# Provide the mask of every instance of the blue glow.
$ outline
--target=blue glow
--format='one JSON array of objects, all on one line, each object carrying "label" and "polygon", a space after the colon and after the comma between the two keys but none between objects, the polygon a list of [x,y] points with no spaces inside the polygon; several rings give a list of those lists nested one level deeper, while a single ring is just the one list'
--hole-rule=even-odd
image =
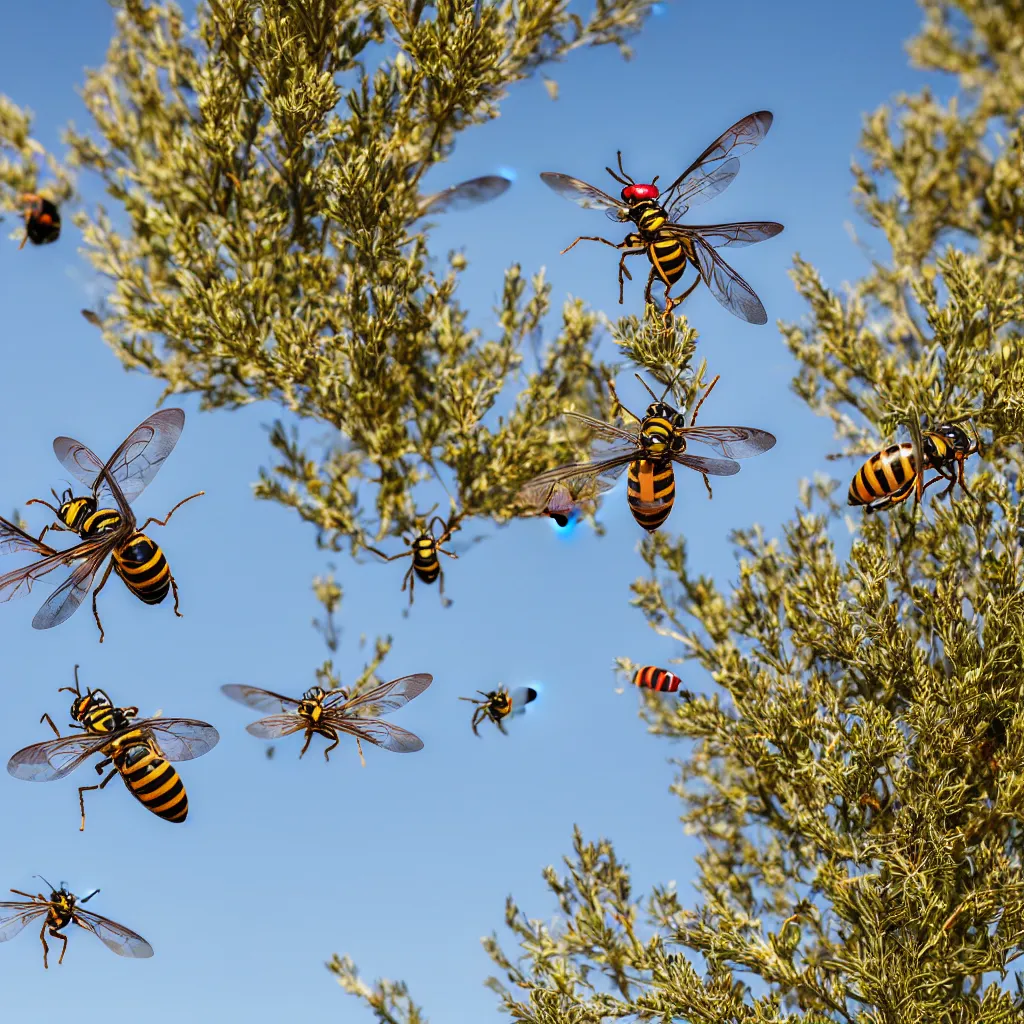
[{"label": "blue glow", "polygon": [[512,168],[505,166],[498,166],[498,173],[511,181],[515,181],[517,178],[517,172]]},{"label": "blue glow", "polygon": [[570,513],[564,526],[559,525],[557,521],[553,518],[549,517],[549,522],[556,535],[568,539],[575,531],[580,521],[580,517],[578,511],[574,511]]},{"label": "blue glow", "polygon": [[657,16],[663,16],[667,10],[667,5],[659,2],[652,5],[651,10],[652,15]]}]

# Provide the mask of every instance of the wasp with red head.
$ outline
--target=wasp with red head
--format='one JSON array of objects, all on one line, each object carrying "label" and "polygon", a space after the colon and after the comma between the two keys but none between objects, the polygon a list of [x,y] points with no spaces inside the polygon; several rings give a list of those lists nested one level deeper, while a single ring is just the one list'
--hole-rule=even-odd
[{"label": "wasp with red head", "polygon": [[[665,191],[658,191],[657,176],[649,183],[638,183],[623,170],[621,150],[618,154],[618,173],[607,167],[608,173],[623,186],[618,200],[581,180],[555,172],[543,172],[540,177],[550,188],[584,208],[603,208],[608,218],[619,223],[631,222],[638,228],[618,244],[599,236],[580,236],[561,253],[567,252],[582,240],[594,240],[623,251],[618,271],[620,305],[623,301],[624,277],[633,278],[625,264],[628,256],[646,255],[652,267],[645,290],[645,303],[652,303],[651,290],[656,279],[665,286],[665,317],[703,281],[719,303],[733,314],[752,324],[767,323],[765,308],[749,285],[716,253],[715,248],[748,246],[779,234],[784,226],[775,222],[746,222],[701,226],[676,224],[689,208],[705,202],[722,192],[739,172],[739,155],[756,147],[766,135],[773,121],[770,111],[758,111],[740,120],[713,142]],[[669,292],[682,277],[688,264],[698,275],[680,297],[673,299]]]},{"label": "wasp with red head", "polygon": [[61,217],[57,206],[50,200],[36,194],[25,194],[21,198],[25,223],[25,235],[19,247],[23,248],[26,243],[31,241],[35,246],[53,243],[59,238],[61,230]]}]

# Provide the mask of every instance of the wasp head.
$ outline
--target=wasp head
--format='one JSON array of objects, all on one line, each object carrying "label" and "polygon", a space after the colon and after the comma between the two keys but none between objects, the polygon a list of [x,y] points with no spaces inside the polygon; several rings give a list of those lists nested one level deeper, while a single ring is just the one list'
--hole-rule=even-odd
[{"label": "wasp head", "polygon": [[936,428],[935,432],[944,438],[957,452],[965,454],[969,453],[972,446],[970,438],[966,431],[958,426],[951,424],[942,424]]},{"label": "wasp head", "polygon": [[631,205],[640,202],[648,200],[657,200],[660,194],[659,190],[653,183],[649,184],[640,183],[638,184],[630,184],[624,187],[621,191],[621,197],[623,201]]},{"label": "wasp head", "polygon": [[58,518],[70,529],[77,532],[82,522],[97,509],[95,501],[91,496],[76,498],[70,488],[62,496],[60,505],[57,511]]},{"label": "wasp head", "polygon": [[326,691],[321,686],[313,686],[306,691],[303,695],[303,701],[320,703],[326,695]]}]

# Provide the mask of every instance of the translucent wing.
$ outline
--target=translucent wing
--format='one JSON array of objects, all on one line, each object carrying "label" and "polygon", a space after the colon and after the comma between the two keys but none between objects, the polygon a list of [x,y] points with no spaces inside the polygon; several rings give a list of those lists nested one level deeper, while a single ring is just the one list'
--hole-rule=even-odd
[{"label": "translucent wing", "polygon": [[703,179],[711,175],[713,171],[731,158],[735,159],[755,148],[765,137],[773,122],[773,115],[767,111],[759,111],[745,117],[733,125],[714,141],[662,194],[663,205],[676,205],[689,192],[698,190]]},{"label": "translucent wing", "polygon": [[324,716],[334,728],[341,732],[349,734],[393,752],[416,752],[424,747],[423,741],[413,733],[391,723],[373,719],[352,718],[344,715],[331,715]]},{"label": "translucent wing", "polygon": [[229,684],[221,687],[221,691],[230,698],[249,707],[262,711],[279,712],[296,709],[299,704],[298,700],[258,688],[242,684]]},{"label": "translucent wing", "polygon": [[[672,460],[681,465],[709,475],[720,476],[729,476],[737,474],[741,468],[738,463],[728,459],[724,460],[708,458],[686,454],[672,456]],[[655,502],[650,505],[651,510],[660,507],[661,502]]]},{"label": "translucent wing", "polygon": [[305,729],[307,724],[304,719],[293,713],[272,715],[259,720],[247,726],[245,730],[252,735],[260,738],[271,739],[282,737]]},{"label": "translucent wing", "polygon": [[679,429],[688,441],[698,441],[714,448],[730,459],[751,457],[769,450],[776,444],[776,437],[768,432],[754,428],[735,426],[704,427],[694,426]]},{"label": "translucent wing", "polygon": [[[178,408],[158,410],[132,431],[110,458],[107,470],[120,488],[127,503],[134,500],[152,480],[177,443],[183,428],[185,417],[184,411]],[[72,438],[61,436],[53,441],[54,452],[61,464],[79,480],[98,494],[108,487],[106,479],[99,480],[104,465],[90,449]]]},{"label": "translucent wing", "polygon": [[8,554],[29,551],[47,556],[57,554],[56,550],[28,534],[12,523],[0,517],[0,554]]},{"label": "translucent wing", "polygon": [[531,687],[521,687],[511,691],[509,696],[512,704],[512,709],[511,714],[514,716],[524,713],[526,706],[532,702],[538,697],[538,691]]},{"label": "translucent wing", "polygon": [[543,515],[567,517],[584,504],[593,504],[598,496],[614,486],[614,479],[607,477],[603,479],[581,475],[562,481],[538,483],[534,480],[529,481],[521,487],[516,496],[516,503],[522,510],[522,515]]},{"label": "translucent wing", "polygon": [[679,220],[691,207],[703,204],[716,196],[726,189],[739,172],[740,164],[738,159],[731,158],[707,175],[697,175],[688,180],[688,184],[672,201],[670,206],[664,207],[668,220]]},{"label": "translucent wing", "polygon": [[568,464],[545,472],[530,480],[527,486],[536,487],[545,486],[580,477],[589,477],[602,476],[614,480],[629,463],[643,457],[637,445],[633,443],[628,446],[620,445],[605,452],[603,457],[595,461]]},{"label": "translucent wing", "polygon": [[82,552],[77,557],[84,558],[46,601],[33,618],[32,625],[34,629],[48,629],[63,623],[77,610],[88,593],[96,573],[103,562],[123,537],[123,530],[117,530],[93,540],[86,541],[65,553]]},{"label": "translucent wing", "polygon": [[540,176],[545,183],[560,195],[586,209],[605,209],[607,218],[620,222],[628,220],[628,209],[621,200],[615,199],[599,189],[580,180],[566,175],[554,172],[543,172]]},{"label": "translucent wing", "polygon": [[663,230],[670,234],[691,238],[696,234],[713,248],[728,247],[744,247],[775,236],[784,230],[784,226],[776,222],[736,222],[727,224],[697,226],[685,225],[667,225]]},{"label": "translucent wing", "polygon": [[101,752],[110,741],[110,735],[99,736],[82,733],[76,735],[53,739],[26,747],[16,752],[9,760],[7,770],[13,777],[28,781],[53,781],[67,776],[94,754]]},{"label": "translucent wing", "polygon": [[466,181],[423,199],[420,206],[420,216],[452,210],[463,210],[498,197],[512,185],[511,179],[503,176],[485,176]]},{"label": "translucent wing", "polygon": [[358,709],[364,709],[373,715],[387,714],[402,707],[425,690],[432,682],[432,674],[420,673],[406,676],[384,683],[349,701],[338,710],[347,716]]},{"label": "translucent wing", "polygon": [[601,420],[575,412],[567,412],[563,415],[567,421],[581,424],[588,428],[595,436],[607,441],[625,441],[631,443],[636,448],[640,448],[637,433]]},{"label": "translucent wing", "polygon": [[131,729],[141,728],[152,734],[165,758],[171,761],[182,761],[196,758],[210,751],[219,741],[219,732],[211,725],[202,721],[177,718],[154,718],[133,723]]},{"label": "translucent wing", "polygon": [[[88,559],[91,553],[102,547],[106,547],[106,541],[100,538],[83,542],[64,551],[59,552],[40,542],[32,540],[32,547],[41,553],[49,552],[46,557],[29,565],[0,576],[0,604],[31,592],[32,587],[40,578],[61,567],[65,567],[82,558]],[[11,546],[5,550],[28,550],[22,539],[14,537],[9,531],[16,529],[11,524],[4,522],[5,529],[0,529],[0,534]],[[28,537],[22,533],[22,538]]]},{"label": "translucent wing", "polygon": [[50,904],[44,902],[0,902],[0,942],[9,940],[21,931],[30,921],[47,913]]},{"label": "translucent wing", "polygon": [[121,956],[135,958],[145,958],[152,957],[154,952],[150,944],[138,934],[126,927],[92,912],[82,910],[75,907],[72,919],[80,926],[92,932],[111,950]]},{"label": "translucent wing", "polygon": [[766,324],[767,314],[760,300],[750,287],[698,234],[692,240],[700,275],[718,302],[736,316],[752,324]]}]

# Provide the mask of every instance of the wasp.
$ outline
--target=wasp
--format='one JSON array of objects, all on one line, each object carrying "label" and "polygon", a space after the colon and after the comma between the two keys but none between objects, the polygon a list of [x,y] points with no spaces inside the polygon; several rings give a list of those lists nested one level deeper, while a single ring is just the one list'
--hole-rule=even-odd
[{"label": "wasp", "polygon": [[[447,523],[439,516],[434,516],[424,531],[405,540],[410,550],[396,555],[388,556],[373,546],[367,545],[368,549],[387,562],[411,556],[412,562],[403,579],[402,592],[409,588],[409,606],[413,603],[414,580],[417,576],[425,585],[439,581],[439,592],[443,607],[449,606],[452,602],[444,597],[444,579],[438,555],[442,553],[456,560],[458,555],[441,547],[458,527],[455,523]],[[435,532],[435,524],[440,524],[443,532],[438,538]]]},{"label": "wasp", "polygon": [[678,676],[666,670],[652,666],[646,666],[637,669],[632,678],[632,684],[637,687],[650,689],[657,692],[664,692],[675,693],[681,685],[682,681]]},{"label": "wasp", "polygon": [[476,691],[485,699],[479,700],[472,698],[461,697],[458,699],[474,703],[477,706],[473,713],[471,724],[473,733],[479,737],[478,725],[486,719],[492,721],[504,735],[508,735],[502,721],[509,716],[523,713],[526,706],[537,698],[539,692],[531,687],[522,687],[510,692],[506,687],[500,687],[496,690],[488,692]]},{"label": "wasp", "polygon": [[381,684],[352,699],[346,687],[328,691],[319,686],[311,687],[299,700],[247,685],[231,684],[220,687],[222,692],[230,698],[251,708],[274,713],[247,726],[248,733],[263,739],[274,739],[305,730],[305,741],[299,756],[303,757],[315,732],[332,742],[324,750],[325,761],[329,761],[329,752],[339,745],[341,733],[355,736],[361,763],[365,766],[361,744],[363,740],[393,752],[407,753],[422,750],[423,742],[417,735],[392,724],[363,714],[387,714],[402,707],[425,690],[433,682],[430,674],[421,673],[406,676]]},{"label": "wasp", "polygon": [[921,457],[924,467],[936,470],[938,474],[925,484],[923,471],[918,473],[913,442],[896,443],[871,456],[852,479],[848,494],[848,504],[854,506],[865,505],[867,513],[889,509],[904,501],[913,493],[917,503],[926,489],[941,480],[949,483],[939,498],[946,498],[958,482],[965,493],[973,497],[964,480],[964,461],[971,455],[981,452],[980,438],[971,439],[962,428],[949,423],[938,426],[934,431],[921,431]]},{"label": "wasp", "polygon": [[5,941],[16,935],[28,924],[39,917],[44,917],[39,935],[43,947],[44,968],[48,968],[48,946],[45,936],[48,931],[51,937],[61,939],[63,944],[58,964],[62,964],[69,938],[61,931],[71,923],[93,933],[109,948],[122,957],[147,958],[153,956],[153,950],[149,943],[135,932],[100,915],[81,909],[81,905],[87,902],[101,890],[97,889],[81,899],[67,890],[64,882],[58,890],[44,879],[40,879],[52,890],[48,898],[42,894],[33,895],[19,890],[10,890],[17,895],[27,897],[26,901],[0,902],[0,941]]},{"label": "wasp", "polygon": [[25,235],[19,247],[23,248],[26,243],[30,241],[35,245],[51,244],[59,238],[61,229],[61,220],[58,208],[53,202],[41,196],[33,194],[25,194],[20,198],[24,206],[23,214],[25,222]]},{"label": "wasp", "polygon": [[[657,176],[649,183],[637,183],[625,171],[618,152],[618,174],[609,167],[605,169],[623,187],[618,200],[592,185],[561,173],[543,172],[540,177],[551,189],[586,209],[603,208],[608,218],[619,223],[630,222],[637,228],[618,244],[598,236],[580,236],[561,253],[567,252],[582,240],[594,240],[623,251],[619,263],[620,305],[623,301],[624,277],[633,279],[625,263],[629,256],[647,255],[651,268],[645,291],[645,303],[652,303],[651,290],[656,279],[665,286],[665,317],[671,316],[672,309],[690,295],[701,279],[725,309],[751,324],[767,323],[765,308],[749,285],[716,253],[715,248],[748,246],[779,234],[784,226],[775,222],[747,222],[702,226],[675,223],[690,209],[722,193],[739,171],[739,155],[756,147],[766,135],[774,119],[769,111],[758,111],[742,119],[721,135],[663,192],[656,187]],[[690,264],[699,275],[676,300],[669,294]]]},{"label": "wasp", "polygon": [[613,480],[601,480],[593,477],[581,476],[562,481],[537,484],[533,480],[521,487],[516,497],[516,503],[521,510],[519,514],[528,516],[545,515],[552,519],[558,527],[564,528],[584,514],[592,514],[596,509],[598,497],[615,485]]},{"label": "wasp", "polygon": [[466,181],[420,200],[418,215],[422,216],[449,211],[460,211],[496,198],[505,192],[512,185],[512,180],[506,176],[495,175],[479,177]]},{"label": "wasp", "polygon": [[8,772],[16,778],[31,781],[51,781],[65,777],[96,753],[105,757],[94,766],[98,776],[111,764],[112,770],[99,784],[79,787],[81,819],[80,832],[85,828],[84,792],[103,789],[115,775],[120,775],[130,793],[149,810],[165,820],[183,823],[188,813],[187,795],[179,775],[169,762],[193,759],[210,751],[219,741],[218,731],[206,722],[180,718],[152,718],[134,721],[138,715],[138,707],[115,707],[103,689],[89,689],[82,695],[75,665],[75,687],[62,687],[58,692],[72,692],[71,728],[83,730],[82,734],[63,736],[47,713],[39,721],[47,721],[57,738],[21,749],[9,759]]},{"label": "wasp", "polygon": [[[637,374],[638,379],[654,400],[642,420],[620,404],[611,384],[613,397],[621,409],[638,424],[636,430],[632,431],[574,412],[565,412],[566,417],[587,427],[601,440],[616,442],[593,461],[562,466],[535,477],[528,486],[538,487],[580,477],[615,477],[628,465],[627,499],[632,514],[639,525],[650,532],[657,530],[667,519],[673,507],[675,495],[673,462],[703,474],[710,498],[711,489],[708,476],[730,476],[739,472],[740,466],[733,460],[763,453],[775,446],[776,438],[766,431],[741,426],[697,427],[695,423],[700,408],[719,379],[715,377],[695,406],[688,426],[683,415],[664,401],[671,384],[661,398],[657,397]],[[686,452],[689,441],[697,441],[714,448],[727,458],[719,459],[691,455]]]},{"label": "wasp", "polygon": [[[162,519],[150,517],[139,528],[129,503],[141,494],[175,446],[184,424],[184,411],[175,408],[158,411],[146,419],[124,440],[105,465],[89,448],[69,437],[57,437],[53,443],[55,454],[64,467],[92,491],[78,498],[68,489],[54,506],[41,499],[30,500],[51,509],[58,521],[35,538],[0,517],[0,553],[30,551],[43,556],[40,560],[0,577],[0,603],[28,593],[37,580],[60,567],[74,567],[32,619],[35,629],[47,629],[60,624],[72,615],[84,600],[101,565],[110,555],[110,560],[92,599],[93,613],[103,642],[104,632],[97,608],[97,598],[113,569],[134,595],[147,604],[158,604],[173,590],[175,614],[180,617],[177,586],[161,548],[142,532],[151,524],[165,526],[177,509],[203,492],[184,498]],[[79,533],[81,543],[60,552],[41,541],[49,529]],[[117,508],[103,507],[100,497],[112,499]]]}]

